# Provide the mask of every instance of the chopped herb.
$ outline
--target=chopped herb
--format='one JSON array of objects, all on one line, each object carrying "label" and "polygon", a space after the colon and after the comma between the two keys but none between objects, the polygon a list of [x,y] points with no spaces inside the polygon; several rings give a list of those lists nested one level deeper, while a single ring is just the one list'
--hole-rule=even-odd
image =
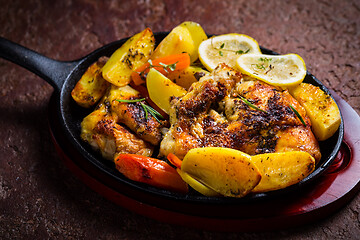
[{"label": "chopped herb", "polygon": [[138,72],[138,74],[142,77],[144,77],[145,73],[146,70],[151,68],[158,67],[163,68],[165,72],[169,73],[169,70],[174,71],[176,69],[176,65],[178,62],[178,61],[172,64],[165,64],[161,62],[160,61],[159,66],[155,65],[153,65],[153,63],[151,59],[149,59],[148,62],[149,63],[149,67],[145,68],[142,72]]},{"label": "chopped herb", "polygon": [[[260,64],[253,64],[251,65],[255,65],[257,69],[266,70],[267,66],[264,65],[265,64],[267,65],[268,62],[272,61],[272,58],[265,58],[267,57],[263,58],[262,57],[258,59],[260,61],[264,63]],[[266,74],[272,70],[273,68],[274,70],[274,66],[270,64],[269,67],[269,69],[264,73]]]},{"label": "chopped herb", "polygon": [[145,101],[145,98],[140,98],[142,99],[135,99],[131,100],[125,99],[117,99],[115,100],[119,102],[130,103],[134,103],[139,102],[141,106],[144,110],[145,114],[145,118],[147,121],[148,117],[148,114],[152,115],[159,123],[161,123],[159,119],[158,118],[164,119],[163,118],[163,116],[153,108],[150,106],[143,103],[141,102]]},{"label": "chopped herb", "polygon": [[211,44],[214,49],[219,50],[219,53],[220,56],[223,56],[223,52],[221,51],[220,50],[226,51],[233,52],[236,54],[242,54],[247,53],[251,50],[249,49],[245,50],[247,51],[240,50],[236,50],[228,49],[223,48],[225,47],[225,43],[223,43],[218,47],[214,46],[213,41],[213,39],[211,39]]},{"label": "chopped herb", "polygon": [[268,62],[272,61],[272,58],[268,58],[264,57],[266,58],[259,58],[259,61],[266,62]]},{"label": "chopped herb", "polygon": [[267,113],[267,111],[261,109],[251,103],[246,99],[241,96],[238,97],[246,104],[250,107],[263,112]]},{"label": "chopped herb", "polygon": [[255,64],[255,65],[258,69],[262,69],[265,70],[265,66],[262,64]]},{"label": "chopped herb", "polygon": [[239,50],[234,53],[239,54],[245,54],[249,52],[251,50],[249,49],[245,50],[247,51]]},{"label": "chopped herb", "polygon": [[306,123],[305,122],[297,110],[290,104],[289,106],[295,114],[300,120],[302,124],[306,127]]}]

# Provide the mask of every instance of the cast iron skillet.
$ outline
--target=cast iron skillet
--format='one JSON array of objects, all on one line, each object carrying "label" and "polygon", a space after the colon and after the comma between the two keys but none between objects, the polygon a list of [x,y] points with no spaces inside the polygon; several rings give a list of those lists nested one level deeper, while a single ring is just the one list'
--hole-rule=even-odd
[{"label": "cast iron skillet", "polygon": [[[339,150],[343,137],[343,121],[337,133],[329,139],[320,143],[322,157],[314,172],[297,184],[284,189],[266,193],[252,194],[240,199],[220,197],[208,197],[202,196],[194,192],[184,195],[167,191],[132,181],[126,178],[117,171],[112,163],[101,158],[100,154],[92,150],[91,147],[80,139],[80,124],[82,120],[91,110],[84,109],[78,106],[71,98],[71,91],[86,69],[101,56],[109,56],[125,42],[128,38],[113,42],[98,49],[86,56],[76,61],[65,62],[55,61],[10,41],[0,37],[0,57],[4,58],[27,69],[41,77],[53,86],[57,109],[59,126],[69,142],[92,166],[104,174],[119,186],[125,186],[125,188],[118,187],[118,191],[125,195],[138,201],[148,202],[154,205],[160,204],[159,198],[171,203],[175,206],[179,203],[185,204],[194,204],[200,206],[223,205],[234,206],[240,204],[245,204],[259,201],[263,201],[288,194],[293,194],[294,190],[298,190],[306,185],[313,182],[317,178],[331,165]],[[329,90],[317,79],[312,74],[307,73],[304,81],[312,84],[318,86],[326,92],[330,94]],[[161,32],[154,35],[158,44],[169,32]],[[261,49],[263,53],[276,55],[277,53],[262,47]]]}]

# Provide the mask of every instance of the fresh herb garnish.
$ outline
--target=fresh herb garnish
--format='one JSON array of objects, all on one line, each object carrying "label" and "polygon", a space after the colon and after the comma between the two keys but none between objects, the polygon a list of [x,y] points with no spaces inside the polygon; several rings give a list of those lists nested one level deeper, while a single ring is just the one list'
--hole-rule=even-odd
[{"label": "fresh herb garnish", "polygon": [[270,64],[271,65],[267,66],[269,62],[272,61],[272,58],[268,58],[264,57],[263,59],[262,57],[258,59],[260,61],[264,63],[258,64],[253,64],[251,65],[255,65],[257,69],[263,70],[267,70],[265,69],[268,67],[270,68],[264,73],[266,74],[272,70],[273,68],[274,70],[274,66]]},{"label": "fresh herb garnish", "polygon": [[238,97],[246,104],[250,107],[263,112],[267,113],[267,111],[261,109],[251,103],[246,99],[241,96]]},{"label": "fresh herb garnish", "polygon": [[153,108],[150,106],[143,103],[144,100],[145,102],[145,98],[140,98],[142,99],[134,99],[130,100],[126,99],[117,99],[115,100],[119,102],[130,103],[134,103],[139,102],[142,108],[144,109],[145,113],[145,118],[147,121],[148,117],[148,114],[152,115],[160,124],[162,122],[157,118],[159,118],[163,119],[164,117],[158,112]]},{"label": "fresh herb garnish", "polygon": [[251,49],[247,49],[246,51],[240,50],[234,52],[237,54],[245,54],[249,52],[250,50]]},{"label": "fresh herb garnish", "polygon": [[265,58],[267,57],[263,58],[261,58],[263,57],[259,58],[259,61],[265,62],[269,62],[272,61],[272,58]]},{"label": "fresh herb garnish", "polygon": [[289,106],[291,109],[300,120],[302,124],[306,127],[306,123],[305,122],[297,110],[290,104],[289,105]]},{"label": "fresh herb garnish", "polygon": [[163,68],[166,73],[169,73],[169,69],[171,71],[175,71],[176,67],[176,65],[178,62],[178,61],[172,64],[165,64],[161,62],[159,62],[159,65],[153,65],[152,61],[151,60],[151,59],[148,60],[149,66],[144,69],[143,71],[137,73],[142,77],[144,77],[145,72],[149,69],[152,68],[156,67]]},{"label": "fresh herb garnish", "polygon": [[259,69],[265,70],[265,66],[262,64],[255,64],[255,66]]},{"label": "fresh herb garnish", "polygon": [[237,50],[235,50],[223,48],[225,47],[225,43],[222,43],[219,47],[215,47],[213,43],[213,39],[211,39],[211,44],[214,49],[219,50],[219,55],[222,56],[223,56],[223,51],[235,52],[233,53],[238,54],[242,54],[247,53],[251,50],[249,49],[247,49],[246,51],[240,50],[235,51]]}]

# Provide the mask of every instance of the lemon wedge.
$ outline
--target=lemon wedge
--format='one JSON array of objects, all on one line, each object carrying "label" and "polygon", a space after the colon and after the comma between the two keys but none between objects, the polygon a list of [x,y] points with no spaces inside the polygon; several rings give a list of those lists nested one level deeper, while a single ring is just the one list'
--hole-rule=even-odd
[{"label": "lemon wedge", "polygon": [[205,67],[210,71],[214,70],[218,65],[220,63],[225,63],[231,67],[235,67],[237,58],[241,55],[245,53],[261,53],[260,48],[256,40],[246,35],[242,34],[231,33],[229,34],[220,35],[212,37],[202,42],[199,46],[198,51],[200,60]]},{"label": "lemon wedge", "polygon": [[263,81],[267,83],[275,86],[288,87],[300,84],[303,80],[306,74],[306,68],[305,64],[303,60],[300,56],[296,54],[276,55],[254,54],[246,54],[238,57],[237,60],[237,68],[243,73],[250,76]]},{"label": "lemon wedge", "polygon": [[215,197],[216,196],[222,196],[219,193],[206,186],[191,176],[178,168],[176,170],[184,181],[188,184],[195,190],[205,196],[211,197],[211,196]]}]

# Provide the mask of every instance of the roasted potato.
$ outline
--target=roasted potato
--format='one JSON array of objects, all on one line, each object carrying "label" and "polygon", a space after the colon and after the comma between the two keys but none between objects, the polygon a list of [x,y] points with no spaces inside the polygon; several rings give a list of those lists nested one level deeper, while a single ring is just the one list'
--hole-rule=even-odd
[{"label": "roasted potato", "polygon": [[135,35],[128,40],[117,50],[113,53],[108,61],[104,66],[102,70],[102,74],[105,80],[119,87],[127,85],[131,80],[131,73],[136,69],[142,65],[148,60],[154,49],[155,41],[152,31],[148,28],[139,33]]},{"label": "roasted potato", "polygon": [[101,58],[89,67],[75,86],[71,93],[73,99],[81,106],[87,108],[91,107],[98,102],[105,93],[107,88],[110,86],[110,83],[103,79],[101,72],[101,68],[106,64],[107,58]]},{"label": "roasted potato", "polygon": [[327,94],[318,87],[311,84],[306,83],[302,83],[296,87],[290,89],[291,94],[306,110],[306,112],[310,119],[312,124],[312,129],[314,134],[319,141],[325,140],[332,136],[337,130],[340,125],[341,121],[340,111],[331,96]]},{"label": "roasted potato", "polygon": [[154,52],[151,57],[151,59],[154,59],[170,55],[178,54],[186,52],[190,55],[191,62],[194,62],[198,57],[198,48],[200,44],[203,40],[207,39],[207,35],[199,24],[194,22],[183,22],[183,23],[174,28],[159,44],[156,48]]},{"label": "roasted potato", "polygon": [[207,147],[203,148],[194,148],[189,151],[184,158],[181,166],[181,170],[208,187],[221,194],[222,195],[230,197],[242,197],[248,194],[260,181],[261,175],[257,167],[251,160],[250,155],[244,153],[233,149],[217,147]]},{"label": "roasted potato", "polygon": [[259,183],[251,192],[266,192],[274,190],[282,189],[299,182],[313,172],[315,168],[315,160],[309,153],[300,151],[295,151],[291,152],[270,153],[255,155],[251,157],[251,162],[255,164],[259,170],[262,177]]},{"label": "roasted potato", "polygon": [[217,196],[221,196],[221,194],[208,187],[185,172],[178,168],[176,169],[178,173],[184,181],[185,182],[195,190],[205,196],[210,196],[214,197]]}]

